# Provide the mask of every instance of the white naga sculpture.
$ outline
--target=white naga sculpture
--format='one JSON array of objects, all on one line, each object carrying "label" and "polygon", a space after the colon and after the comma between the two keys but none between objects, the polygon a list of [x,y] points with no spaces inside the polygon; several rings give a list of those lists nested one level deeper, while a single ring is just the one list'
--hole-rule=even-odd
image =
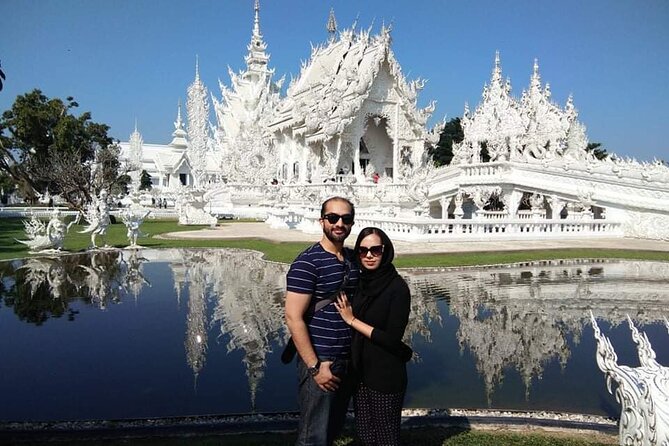
[{"label": "white naga sculpture", "polygon": [[96,236],[100,235],[104,238],[108,227],[110,223],[109,210],[107,202],[107,193],[104,189],[101,190],[98,198],[94,198],[92,202],[86,207],[86,211],[84,217],[88,224],[88,226],[79,233],[91,233],[91,248],[97,248],[95,240]]},{"label": "white naga sculpture", "polygon": [[669,368],[660,365],[655,359],[656,355],[645,333],[640,333],[628,315],[628,322],[632,333],[632,337],[637,346],[639,359],[641,366],[636,368],[617,364],[617,356],[609,339],[601,333],[594,317],[591,311],[590,315],[597,344],[597,352],[596,357],[599,368],[605,373],[609,392],[613,394],[611,384],[614,380],[618,386],[615,393],[617,401],[622,405],[619,436],[620,445],[661,446],[669,445]]},{"label": "white naga sculpture", "polygon": [[179,216],[179,224],[186,225],[206,225],[215,226],[217,222],[217,218],[213,216],[205,210],[206,202],[204,198],[204,192],[200,190],[192,190],[182,189],[179,193],[176,206]]},{"label": "white naga sculpture", "polygon": [[140,235],[145,235],[140,232],[140,227],[143,222],[151,212],[150,210],[145,211],[137,209],[127,208],[120,213],[122,222],[123,222],[127,229],[127,236],[130,244],[129,248],[138,248],[137,240]]},{"label": "white naga sculpture", "polygon": [[52,250],[62,251],[65,235],[73,224],[78,223],[79,217],[66,225],[63,220],[59,209],[54,209],[50,220],[46,225],[35,216],[33,214],[32,219],[24,222],[25,232],[29,240],[17,240],[21,243],[29,247],[31,252],[40,252]]}]

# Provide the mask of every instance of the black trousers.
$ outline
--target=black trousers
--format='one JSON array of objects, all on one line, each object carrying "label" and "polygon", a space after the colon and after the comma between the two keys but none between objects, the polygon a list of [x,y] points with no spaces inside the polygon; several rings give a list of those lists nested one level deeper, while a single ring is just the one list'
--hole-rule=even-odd
[{"label": "black trousers", "polygon": [[360,383],[354,395],[355,425],[358,438],[364,446],[393,446],[400,445],[400,435],[401,413],[405,392],[387,394],[373,390]]}]

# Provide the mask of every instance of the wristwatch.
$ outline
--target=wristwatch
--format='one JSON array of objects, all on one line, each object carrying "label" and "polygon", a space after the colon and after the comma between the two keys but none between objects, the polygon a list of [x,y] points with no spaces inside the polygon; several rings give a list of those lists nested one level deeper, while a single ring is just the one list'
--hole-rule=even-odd
[{"label": "wristwatch", "polygon": [[308,367],[308,371],[312,377],[317,375],[319,372],[321,363],[320,360],[317,360],[316,364],[311,367]]}]

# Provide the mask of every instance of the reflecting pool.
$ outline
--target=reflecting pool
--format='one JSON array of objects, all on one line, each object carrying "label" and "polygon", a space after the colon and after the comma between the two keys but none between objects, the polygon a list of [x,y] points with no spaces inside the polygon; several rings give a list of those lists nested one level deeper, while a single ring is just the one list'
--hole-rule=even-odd
[{"label": "reflecting pool", "polygon": [[[287,265],[263,261],[258,253],[241,250],[175,249],[171,250],[111,251],[0,262],[0,417],[1,421],[135,418],[296,410],[296,381],[294,365],[282,365],[279,358],[286,336],[282,307]],[[601,261],[558,261],[499,267],[401,271],[412,289],[412,312],[406,338],[418,356],[409,366],[409,388],[404,407],[473,408],[564,411],[619,416],[619,406],[606,390],[604,378],[595,361],[596,345],[588,317],[592,309],[604,333],[610,337],[622,364],[639,365],[626,320],[627,313],[648,336],[661,364],[669,364],[667,317],[669,313],[669,262]]]}]

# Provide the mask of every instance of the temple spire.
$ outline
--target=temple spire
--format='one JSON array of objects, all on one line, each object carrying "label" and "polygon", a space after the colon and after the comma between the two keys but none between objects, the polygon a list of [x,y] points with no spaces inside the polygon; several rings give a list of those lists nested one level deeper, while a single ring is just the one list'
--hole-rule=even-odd
[{"label": "temple spire", "polygon": [[254,15],[255,13],[254,21],[253,36],[256,37],[260,38],[262,37],[260,31],[259,15],[260,7],[259,0],[255,0],[254,7]]},{"label": "temple spire", "polygon": [[257,76],[258,72],[266,71],[266,67],[269,59],[269,57],[265,52],[267,46],[263,39],[260,29],[260,21],[259,17],[260,9],[260,5],[259,0],[255,0],[254,5],[254,22],[251,40],[247,48],[249,52],[245,58],[248,69],[244,76]]},{"label": "temple spire", "polygon": [[538,59],[535,57],[533,67],[533,73],[530,82],[530,93],[535,92],[534,94],[541,92],[541,77],[539,71],[539,66]]},{"label": "temple spire", "polygon": [[196,82],[200,80],[199,69],[199,57],[200,56],[196,55],[196,59],[195,74],[195,80]]},{"label": "temple spire", "polygon": [[334,41],[336,36],[337,28],[337,24],[334,11],[334,8],[331,8],[330,11],[327,23],[326,28],[329,34],[329,39],[330,41]]},{"label": "temple spire", "polygon": [[135,118],[135,128],[129,139],[129,155],[128,159],[131,172],[130,175],[136,187],[139,187],[139,169],[141,169],[143,156],[143,140],[141,135],[138,130],[137,118]]},{"label": "temple spire", "polygon": [[502,86],[502,73],[500,55],[498,49],[495,53],[495,59],[493,73],[492,72],[490,87],[494,89],[494,85]]},{"label": "temple spire", "polygon": [[172,133],[173,139],[170,144],[171,145],[177,147],[181,147],[185,148],[187,145],[187,133],[183,127],[183,123],[181,111],[181,101],[179,98],[178,104],[178,108],[176,121],[174,123],[175,131]]},{"label": "temple spire", "polygon": [[177,119],[175,123],[174,124],[176,129],[178,130],[183,128],[182,125],[183,125],[182,121],[181,110],[181,101],[179,98],[178,102],[178,106]]}]

